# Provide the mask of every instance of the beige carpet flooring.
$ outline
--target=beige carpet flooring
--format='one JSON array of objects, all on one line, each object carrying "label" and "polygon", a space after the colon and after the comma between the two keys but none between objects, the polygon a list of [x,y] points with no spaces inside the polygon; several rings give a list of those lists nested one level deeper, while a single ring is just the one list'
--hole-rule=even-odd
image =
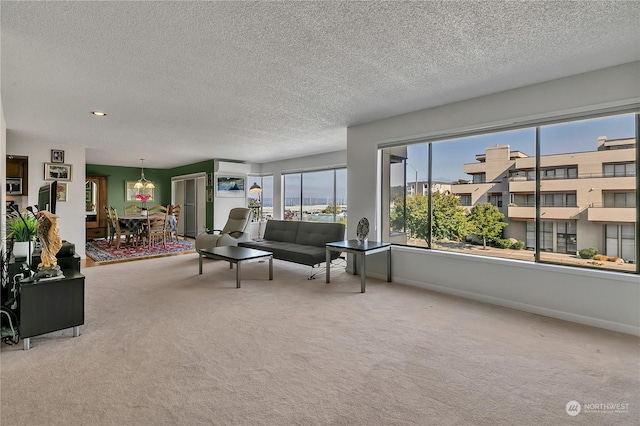
[{"label": "beige carpet flooring", "polygon": [[[417,288],[369,279],[366,294],[360,294],[359,278],[335,269],[329,286],[322,277],[307,281],[308,268],[275,260],[275,281],[268,281],[268,263],[245,264],[241,289],[235,289],[235,272],[224,262],[206,260],[204,275],[199,276],[196,254],[178,256],[86,268],[86,314],[80,337],[72,339],[70,330],[33,338],[31,351],[22,351],[22,345],[1,347],[1,425],[12,425],[506,425],[636,425],[639,419],[640,371],[638,338],[439,294]],[[564,409],[568,401],[629,404],[623,413],[583,413],[571,418]]]}]

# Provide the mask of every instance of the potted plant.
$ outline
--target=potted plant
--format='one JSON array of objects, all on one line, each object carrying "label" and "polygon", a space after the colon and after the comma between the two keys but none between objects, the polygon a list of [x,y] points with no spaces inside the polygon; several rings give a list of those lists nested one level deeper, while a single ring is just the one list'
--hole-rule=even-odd
[{"label": "potted plant", "polygon": [[22,214],[18,212],[18,213],[7,218],[7,237],[14,239],[13,253],[16,258],[28,257],[33,241],[35,241],[36,235],[37,220],[33,215]]},{"label": "potted plant", "polygon": [[136,194],[135,198],[141,201],[141,213],[142,217],[147,215],[147,210],[146,203],[151,197],[151,195],[138,193],[139,194]]}]

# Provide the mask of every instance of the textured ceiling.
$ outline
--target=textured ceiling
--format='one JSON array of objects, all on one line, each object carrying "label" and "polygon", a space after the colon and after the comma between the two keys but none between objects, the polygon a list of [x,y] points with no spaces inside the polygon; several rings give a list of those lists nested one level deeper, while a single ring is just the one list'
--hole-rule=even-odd
[{"label": "textured ceiling", "polygon": [[[142,157],[147,167],[172,167],[212,158],[264,162],[345,149],[347,126],[640,59],[640,3],[619,1],[557,2],[184,2],[18,2],[0,1],[1,23],[1,93],[10,141],[24,144],[34,140],[86,146],[88,163],[138,166]],[[88,113],[96,108],[108,112],[108,117],[96,118]]]}]

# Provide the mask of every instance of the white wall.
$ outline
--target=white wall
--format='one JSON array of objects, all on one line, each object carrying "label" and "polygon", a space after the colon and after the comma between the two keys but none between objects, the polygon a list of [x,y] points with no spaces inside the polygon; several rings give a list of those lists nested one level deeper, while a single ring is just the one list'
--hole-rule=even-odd
[{"label": "white wall", "polygon": [[[228,219],[230,210],[237,207],[247,207],[247,201],[246,196],[234,198],[218,197],[214,188],[214,194],[213,225],[214,229],[221,230],[223,229]],[[223,162],[215,160],[214,187],[215,187],[217,177],[226,175],[233,176],[246,176],[251,170],[251,165],[244,163]],[[244,184],[247,184],[246,179]]]},{"label": "white wall", "polygon": [[68,202],[57,202],[56,213],[59,217],[58,221],[59,231],[61,238],[75,244],[76,253],[81,257],[85,257],[85,147],[75,147],[61,143],[57,144],[43,143],[37,140],[26,140],[21,137],[19,143],[12,139],[12,135],[9,131],[7,135],[6,155],[17,155],[28,156],[29,160],[28,166],[29,170],[28,205],[37,204],[39,187],[45,183],[44,176],[44,163],[51,161],[51,149],[65,150],[65,164],[72,164],[72,181],[68,183]]},{"label": "white wall", "polygon": [[[609,107],[638,104],[640,100],[640,62],[636,62],[473,99],[348,128],[347,141],[349,211],[350,217],[368,217],[371,225],[371,234],[380,237],[380,226],[378,222],[379,197],[378,145],[426,136],[444,135],[487,125],[514,123],[567,114],[600,110]],[[434,252],[412,248],[394,248],[392,252],[393,282],[422,286],[515,308],[629,333],[640,335],[640,280],[639,276],[576,269],[550,265],[535,265],[514,261],[501,261],[452,253]],[[383,262],[368,262],[372,276],[384,277]],[[347,233],[351,238],[355,237],[355,228],[350,226]]]}]

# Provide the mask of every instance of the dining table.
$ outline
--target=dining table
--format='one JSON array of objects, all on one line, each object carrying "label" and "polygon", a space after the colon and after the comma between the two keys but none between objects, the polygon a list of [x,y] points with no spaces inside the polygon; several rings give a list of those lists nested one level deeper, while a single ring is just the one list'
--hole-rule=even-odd
[{"label": "dining table", "polygon": [[136,234],[140,233],[146,224],[148,219],[146,215],[126,215],[124,216],[119,216],[118,219],[120,227],[129,230],[133,233]]},{"label": "dining table", "polygon": [[[119,216],[118,220],[121,227],[129,230],[135,234],[141,233],[147,223],[148,215],[126,215],[124,216]],[[175,231],[176,226],[177,222],[175,215],[168,215],[167,220],[167,231]]]}]

